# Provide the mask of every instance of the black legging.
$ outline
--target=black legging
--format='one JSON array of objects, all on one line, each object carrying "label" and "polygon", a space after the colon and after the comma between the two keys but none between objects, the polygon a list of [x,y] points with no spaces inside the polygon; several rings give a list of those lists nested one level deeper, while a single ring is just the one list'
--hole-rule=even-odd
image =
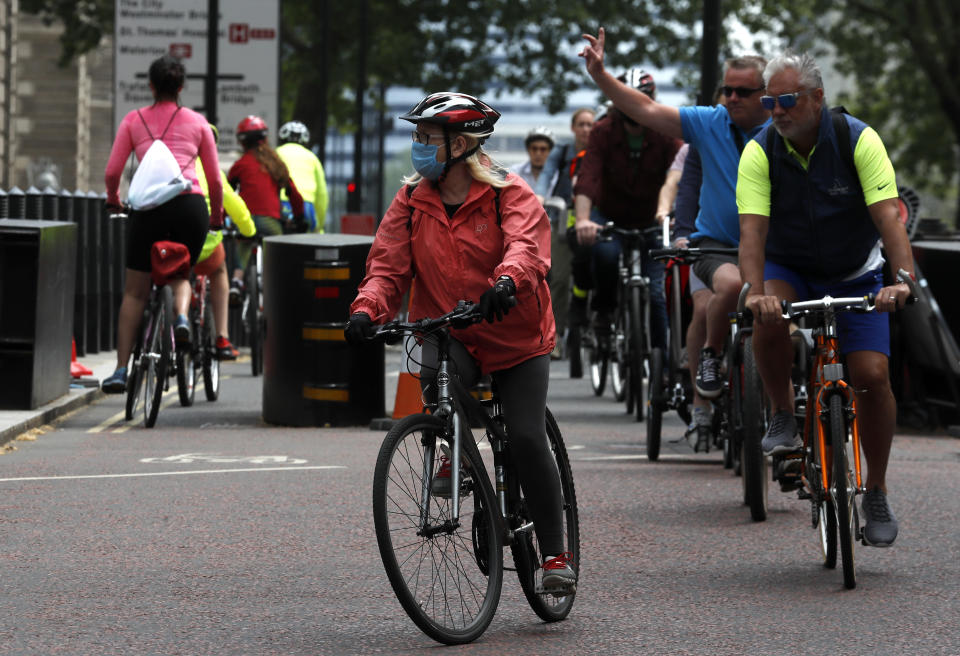
[{"label": "black legging", "polygon": [[[543,555],[556,556],[564,550],[560,477],[546,433],[545,419],[550,360],[549,354],[531,358],[513,367],[492,373],[499,394],[506,426],[510,441],[511,457],[516,467]],[[450,347],[451,369],[465,386],[472,387],[480,378],[479,366],[460,341],[452,339]],[[435,378],[438,359],[436,344],[424,341],[422,349],[421,384],[425,399],[434,403],[437,393]]]}]

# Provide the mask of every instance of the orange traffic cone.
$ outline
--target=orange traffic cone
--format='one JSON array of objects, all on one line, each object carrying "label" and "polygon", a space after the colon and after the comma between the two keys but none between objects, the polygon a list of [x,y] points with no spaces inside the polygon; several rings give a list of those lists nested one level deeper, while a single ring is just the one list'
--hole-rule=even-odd
[{"label": "orange traffic cone", "polygon": [[[419,379],[421,356],[421,344],[412,336],[408,336],[404,342],[392,419],[399,419],[409,415],[422,412],[423,408]],[[412,302],[415,284],[411,284],[408,296],[406,320],[409,320],[409,309]]]},{"label": "orange traffic cone", "polygon": [[72,378],[79,378],[83,376],[93,376],[93,371],[77,361],[76,354],[76,348],[75,339],[72,337],[72,351],[70,367],[70,373]]},{"label": "orange traffic cone", "polygon": [[413,336],[408,336],[404,343],[396,392],[394,408],[392,418],[399,419],[412,414],[423,412],[423,406],[419,381],[421,354],[421,346]]}]

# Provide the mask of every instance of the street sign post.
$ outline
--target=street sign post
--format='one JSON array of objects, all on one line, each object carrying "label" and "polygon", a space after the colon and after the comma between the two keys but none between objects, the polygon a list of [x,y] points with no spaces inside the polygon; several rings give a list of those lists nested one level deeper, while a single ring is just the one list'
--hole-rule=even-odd
[{"label": "street sign post", "polygon": [[[147,73],[151,62],[164,54],[172,54],[182,59],[187,72],[187,81],[180,97],[183,105],[203,112],[205,83],[207,72],[207,11],[205,5],[194,0],[117,0],[115,20],[114,128],[128,112],[153,102]],[[220,131],[220,151],[228,151],[238,148],[233,130],[244,116],[254,114],[261,116],[274,131],[279,127],[279,0],[231,0],[220,5],[218,54],[217,109]]]}]

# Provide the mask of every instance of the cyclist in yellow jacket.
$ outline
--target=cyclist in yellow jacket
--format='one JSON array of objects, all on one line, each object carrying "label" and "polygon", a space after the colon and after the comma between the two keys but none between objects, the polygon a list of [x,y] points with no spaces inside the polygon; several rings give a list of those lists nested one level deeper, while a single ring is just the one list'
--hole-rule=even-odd
[{"label": "cyclist in yellow jacket", "polygon": [[[217,336],[215,348],[219,360],[235,360],[238,354],[228,338],[228,310],[229,282],[225,259],[225,253],[222,242],[223,238],[221,231],[212,229],[208,233],[196,265],[194,269],[197,274],[208,276],[210,283],[210,296]],[[227,182],[225,174],[221,169],[220,173],[223,186],[223,208],[242,236],[251,237],[256,233],[256,228],[246,204]],[[205,177],[199,172],[198,182],[209,206],[208,188]],[[215,142],[218,142],[218,129],[211,124]]]},{"label": "cyclist in yellow jacket", "polygon": [[[301,121],[291,121],[282,125],[277,133],[281,145],[277,147],[276,151],[287,167],[297,189],[301,193],[304,203],[304,213],[308,223],[308,231],[322,233],[328,204],[328,195],[323,166],[314,153],[306,147],[310,140],[309,130]],[[285,216],[289,214],[292,219],[292,210],[285,191],[281,191],[281,199]]]}]

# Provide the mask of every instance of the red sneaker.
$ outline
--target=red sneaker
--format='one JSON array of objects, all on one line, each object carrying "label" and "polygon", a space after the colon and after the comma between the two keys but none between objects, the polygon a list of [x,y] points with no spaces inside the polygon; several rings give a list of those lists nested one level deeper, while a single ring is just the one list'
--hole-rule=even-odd
[{"label": "red sneaker", "polygon": [[230,341],[225,336],[218,336],[215,344],[217,360],[236,360],[239,354]]}]

